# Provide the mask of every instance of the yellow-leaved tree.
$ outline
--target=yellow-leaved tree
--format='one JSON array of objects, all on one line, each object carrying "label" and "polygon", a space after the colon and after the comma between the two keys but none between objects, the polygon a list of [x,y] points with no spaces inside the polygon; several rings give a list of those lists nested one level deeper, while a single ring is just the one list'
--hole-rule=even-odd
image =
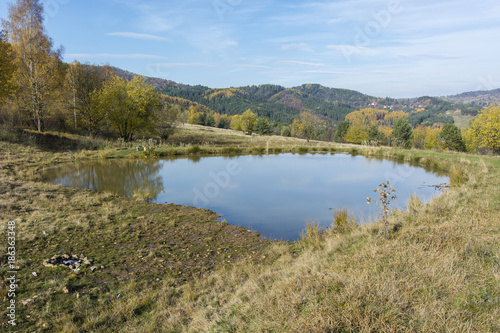
[{"label": "yellow-leaved tree", "polygon": [[299,117],[294,120],[291,126],[291,132],[292,136],[301,137],[299,138],[304,138],[308,141],[316,137],[317,127],[322,124],[316,117],[309,112],[301,112]]},{"label": "yellow-leaved tree", "polygon": [[500,153],[500,106],[493,106],[493,107],[483,110],[475,120],[471,124],[469,129],[464,134],[465,143],[468,151],[484,153]]},{"label": "yellow-leaved tree", "polygon": [[248,109],[242,114],[240,118],[241,128],[242,131],[248,134],[252,134],[254,127],[255,124],[258,118],[259,117],[250,110],[252,109]]},{"label": "yellow-leaved tree", "polygon": [[15,76],[15,82],[19,87],[16,97],[15,105],[18,112],[18,117],[28,118],[39,132],[44,131],[45,121],[52,104],[56,99],[54,95],[58,93],[59,85],[62,81],[62,63],[60,59],[62,50],[53,50],[52,40],[48,37],[43,23],[44,19],[43,3],[39,0],[18,0],[14,3],[9,5],[9,14],[7,20],[2,20],[2,24],[7,33],[8,41],[11,45],[14,52]]},{"label": "yellow-leaved tree", "polygon": [[111,127],[118,133],[120,137],[126,140],[132,140],[134,135],[140,131],[154,131],[155,115],[162,106],[160,96],[156,91],[153,86],[144,82],[144,78],[135,75],[131,82],[117,76],[113,76],[112,78],[106,81],[98,97],[99,108],[106,114]]},{"label": "yellow-leaved tree", "polygon": [[345,142],[360,144],[362,143],[369,138],[369,129],[365,126],[358,124],[354,124],[356,125],[351,125],[348,129],[346,134],[344,138]]}]

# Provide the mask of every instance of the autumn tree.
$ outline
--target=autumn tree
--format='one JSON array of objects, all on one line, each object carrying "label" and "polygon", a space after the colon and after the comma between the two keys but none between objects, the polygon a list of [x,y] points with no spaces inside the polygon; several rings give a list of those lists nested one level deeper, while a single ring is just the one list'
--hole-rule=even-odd
[{"label": "autumn tree", "polygon": [[368,129],[366,126],[360,125],[350,125],[344,138],[345,142],[360,144],[367,140],[369,138]]},{"label": "autumn tree", "polygon": [[7,33],[7,37],[14,51],[15,57],[14,63],[16,68],[15,79],[19,87],[16,103],[20,111],[28,114],[32,120],[35,127],[39,132],[44,130],[46,115],[47,110],[56,86],[60,83],[60,60],[61,50],[54,52],[52,41],[46,34],[43,22],[43,5],[40,0],[19,0],[9,6],[8,20],[2,20],[2,24]]},{"label": "autumn tree", "polygon": [[169,106],[166,102],[163,102],[161,107],[155,109],[156,126],[156,130],[160,137],[165,140],[169,138],[175,131],[178,119],[181,112],[181,107],[178,105]]},{"label": "autumn tree", "polygon": [[441,148],[450,150],[459,151],[465,151],[465,146],[462,137],[461,131],[456,125],[452,124],[445,124],[438,136],[438,142],[441,142]]},{"label": "autumn tree", "polygon": [[317,126],[320,124],[317,118],[309,112],[301,112],[298,118],[294,119],[294,120],[291,126],[291,134],[297,137],[304,138],[308,141],[312,139],[316,136]]},{"label": "autumn tree", "polygon": [[106,81],[98,97],[98,105],[101,110],[106,116],[111,126],[118,134],[122,138],[128,141],[133,139],[134,134],[140,131],[154,131],[155,115],[161,106],[160,100],[160,96],[155,90],[153,86],[144,82],[144,78],[136,76],[130,81],[114,76]]},{"label": "autumn tree", "polygon": [[254,129],[254,126],[258,118],[259,117],[250,110],[252,109],[248,109],[242,114],[240,119],[241,123],[241,130],[246,133],[251,135]]},{"label": "autumn tree", "polygon": [[13,93],[15,89],[15,85],[13,79],[14,74],[15,70],[14,61],[14,56],[13,51],[11,46],[8,42],[4,31],[0,31],[0,106],[4,101],[8,97]]},{"label": "autumn tree", "polygon": [[231,129],[236,130],[241,130],[241,116],[239,115],[235,115],[231,117],[230,126]]},{"label": "autumn tree", "polygon": [[79,128],[78,122],[82,122],[80,126],[93,133],[97,132],[100,128],[105,115],[96,105],[96,99],[107,78],[111,77],[111,68],[99,66],[85,65],[75,61],[69,64],[66,75],[66,85],[70,96],[68,105],[72,112],[75,130]]},{"label": "autumn tree", "polygon": [[413,137],[413,132],[411,126],[405,118],[398,118],[394,124],[393,129],[393,144],[398,147],[410,149]]},{"label": "autumn tree", "polygon": [[471,122],[470,128],[468,130],[465,135],[465,139],[468,150],[473,152],[490,153],[488,152],[500,153],[500,106],[493,106],[493,107],[483,110],[475,120]]},{"label": "autumn tree", "polygon": [[187,117],[187,123],[190,124],[198,124],[199,120],[199,115],[195,107],[194,106],[190,106],[187,112],[188,116]]}]

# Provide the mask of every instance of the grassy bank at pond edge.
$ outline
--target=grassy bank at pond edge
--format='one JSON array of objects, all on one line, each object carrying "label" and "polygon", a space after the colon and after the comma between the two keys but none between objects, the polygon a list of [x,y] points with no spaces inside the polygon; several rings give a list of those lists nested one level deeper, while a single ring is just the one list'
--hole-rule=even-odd
[{"label": "grassy bank at pond edge", "polygon": [[[17,290],[17,331],[98,332],[194,332],[385,331],[500,331],[500,192],[500,162],[499,158],[425,151],[413,151],[311,142],[294,139],[235,135],[233,131],[207,132],[193,126],[181,131],[164,145],[146,141],[139,145],[147,150],[136,151],[137,144],[83,141],[77,137],[68,137],[68,146],[49,147],[38,138],[29,137],[33,146],[2,142],[0,149],[0,199],[2,230],[1,242],[5,245],[7,221],[16,221],[17,240],[16,244],[19,286]],[[410,199],[407,212],[395,211],[390,218],[391,231],[387,238],[379,236],[379,224],[309,234],[296,243],[273,242],[262,239],[242,228],[216,222],[216,215],[210,211],[175,205],[156,205],[106,194],[65,188],[40,182],[39,175],[42,168],[79,159],[128,158],[175,155],[287,153],[321,152],[348,152],[376,158],[387,158],[448,171],[453,187],[425,206]],[[83,254],[94,261],[76,272],[64,267],[51,268],[42,266],[43,260],[59,254]],[[0,292],[0,299],[7,300],[6,253],[2,246],[2,273],[4,284]],[[2,307],[0,314],[5,329],[6,308]]]}]

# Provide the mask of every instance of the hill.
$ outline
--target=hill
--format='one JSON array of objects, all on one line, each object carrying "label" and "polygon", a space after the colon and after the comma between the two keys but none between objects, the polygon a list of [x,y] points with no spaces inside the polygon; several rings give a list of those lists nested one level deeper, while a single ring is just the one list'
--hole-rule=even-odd
[{"label": "hill", "polygon": [[[278,85],[268,84],[226,88],[212,88],[200,85],[191,86],[177,83],[173,81],[150,77],[146,77],[146,81],[153,85],[160,92],[173,98],[172,102],[178,101],[184,106],[194,105],[199,109],[208,108],[218,113],[231,115],[240,114],[250,109],[261,117],[267,118],[278,123],[289,124],[303,111],[308,111],[329,122],[334,123],[344,120],[346,115],[357,110],[369,107],[383,109],[391,111],[404,111],[409,113],[409,122],[414,126],[420,124],[432,125],[436,123],[455,123],[452,115],[475,116],[486,106],[496,101],[500,102],[500,89],[488,92],[472,92],[454,96],[440,97],[423,96],[418,98],[402,99],[385,98],[370,96],[354,90],[326,87],[319,84],[309,84],[288,88]],[[115,74],[130,80],[134,74],[114,67]]]},{"label": "hill", "polygon": [[447,97],[441,97],[441,99],[454,103],[461,104],[474,104],[484,106],[488,106],[488,105],[500,103],[500,89],[493,89],[495,90],[481,91],[475,91],[467,92],[455,95],[445,96]]}]

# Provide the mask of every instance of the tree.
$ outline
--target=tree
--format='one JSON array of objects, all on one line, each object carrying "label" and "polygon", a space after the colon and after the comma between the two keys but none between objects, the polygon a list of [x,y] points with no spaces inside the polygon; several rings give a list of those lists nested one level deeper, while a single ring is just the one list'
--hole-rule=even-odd
[{"label": "tree", "polygon": [[254,129],[255,133],[262,135],[270,135],[271,133],[271,128],[270,124],[268,120],[264,118],[258,118],[257,123],[256,121]]},{"label": "tree", "polygon": [[287,126],[283,126],[282,130],[281,131],[281,136],[287,137],[291,137],[291,132],[289,127]]},{"label": "tree", "polygon": [[375,125],[371,125],[368,131],[368,138],[369,144],[374,145],[387,145],[388,141],[386,137],[383,132],[379,130],[379,128]]},{"label": "tree", "polygon": [[83,65],[76,61],[72,62],[74,63],[69,64],[66,76],[66,84],[70,97],[69,107],[73,113],[74,127],[78,130],[78,120],[80,120],[82,127],[93,133],[97,132],[100,128],[105,115],[96,105],[96,98],[103,86],[106,79],[112,75],[110,68],[101,66]]},{"label": "tree", "polygon": [[14,60],[14,56],[13,51],[11,46],[8,42],[4,31],[0,31],[0,106],[3,102],[3,101],[13,93],[15,89],[15,85],[13,79],[15,71]]},{"label": "tree", "polygon": [[231,117],[230,126],[231,129],[236,130],[242,130],[241,123],[241,116],[239,115],[235,115]]},{"label": "tree", "polygon": [[301,112],[298,118],[294,119],[291,128],[291,132],[293,136],[304,138],[308,141],[312,139],[316,136],[316,128],[319,123],[315,116],[308,112]]},{"label": "tree", "polygon": [[345,141],[348,142],[353,143],[360,144],[367,140],[369,136],[368,134],[368,130],[365,126],[359,125],[351,125],[353,126],[349,126],[349,128],[344,138]]},{"label": "tree", "polygon": [[206,126],[215,127],[215,120],[213,115],[208,115],[206,119],[206,123],[205,124]]},{"label": "tree", "polygon": [[413,132],[411,127],[405,118],[398,118],[394,124],[393,129],[393,137],[395,146],[410,149],[413,137]]},{"label": "tree", "polygon": [[258,118],[259,117],[250,110],[252,109],[249,109],[243,113],[240,120],[241,122],[241,130],[246,133],[251,135],[254,129],[254,126]]},{"label": "tree", "polygon": [[160,100],[160,96],[151,85],[144,82],[144,78],[136,76],[130,81],[114,76],[106,82],[98,97],[99,108],[106,114],[112,128],[125,140],[132,140],[134,134],[140,131],[152,131],[154,128],[155,114],[161,106]]},{"label": "tree", "polygon": [[478,151],[484,153],[494,152],[495,153],[500,153],[500,106],[494,106],[480,112],[479,116],[473,121],[471,123],[470,127],[466,133],[465,137],[468,150],[474,152]]},{"label": "tree", "polygon": [[457,151],[465,151],[465,146],[462,137],[461,131],[456,125],[452,124],[445,124],[438,136],[438,140],[442,143],[442,148],[445,149]]},{"label": "tree", "polygon": [[188,112],[187,123],[192,124],[198,124],[199,122],[199,115],[194,106],[190,106]]},{"label": "tree", "polygon": [[225,115],[224,115],[220,117],[217,123],[216,127],[219,128],[227,129],[229,124],[227,119]]},{"label": "tree", "polygon": [[348,121],[342,121],[337,124],[337,130],[336,130],[334,138],[335,142],[339,142],[340,143],[344,142],[344,138],[349,128],[350,124]]},{"label": "tree", "polygon": [[156,124],[156,128],[158,133],[162,139],[166,140],[174,133],[179,115],[181,113],[181,109],[179,105],[169,106],[164,102],[161,108],[156,109],[156,114],[155,116],[157,121]]},{"label": "tree", "polygon": [[35,127],[40,132],[44,130],[46,114],[51,94],[55,91],[54,87],[58,84],[59,67],[61,63],[60,58],[61,50],[56,52],[52,50],[52,40],[46,35],[43,23],[43,5],[40,0],[19,0],[9,6],[9,19],[1,21],[14,51],[16,71],[15,78],[19,88],[17,96],[17,103],[20,110],[28,113],[32,119]]}]

